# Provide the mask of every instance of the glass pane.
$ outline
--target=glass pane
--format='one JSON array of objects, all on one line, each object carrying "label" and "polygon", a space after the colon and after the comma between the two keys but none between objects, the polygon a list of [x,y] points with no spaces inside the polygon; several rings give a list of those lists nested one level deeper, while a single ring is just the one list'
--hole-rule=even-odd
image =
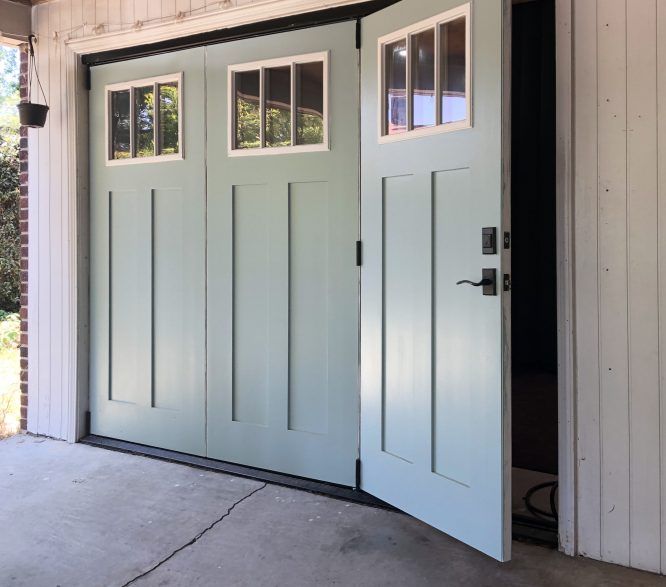
[{"label": "glass pane", "polygon": [[265,110],[265,147],[272,147],[291,146],[291,66],[286,66],[265,69],[265,99],[266,103]]},{"label": "glass pane", "polygon": [[111,92],[111,118],[110,122],[111,130],[111,159],[122,159],[130,157],[130,103],[129,90]]},{"label": "glass pane", "polygon": [[260,147],[260,123],[261,119],[260,104],[260,73],[258,69],[253,71],[235,72],[234,77],[236,99],[235,112],[235,143],[234,148],[241,149],[256,148]]},{"label": "glass pane", "polygon": [[412,36],[411,60],[412,66],[412,98],[413,128],[435,126],[436,109],[435,86],[435,32],[434,28]]},{"label": "glass pane", "polygon": [[407,130],[406,73],[406,61],[407,55],[406,40],[402,39],[395,42],[384,45],[385,84],[385,109],[384,134],[392,135]]},{"label": "glass pane", "polygon": [[178,108],[178,82],[171,82],[158,85],[159,103],[159,154],[175,154],[179,152],[179,131]]},{"label": "glass pane", "polygon": [[466,77],[466,31],[465,16],[441,25],[440,33],[441,37],[441,98],[442,124],[465,120],[467,116]]},{"label": "glass pane", "polygon": [[299,64],[295,65],[296,85],[296,123],[297,131],[296,136],[297,144],[320,144],[324,142],[323,91],[323,70],[324,66],[323,62],[312,62],[314,63]]},{"label": "glass pane", "polygon": [[154,141],[154,96],[153,85],[135,88],[135,156],[140,157],[155,156]]}]

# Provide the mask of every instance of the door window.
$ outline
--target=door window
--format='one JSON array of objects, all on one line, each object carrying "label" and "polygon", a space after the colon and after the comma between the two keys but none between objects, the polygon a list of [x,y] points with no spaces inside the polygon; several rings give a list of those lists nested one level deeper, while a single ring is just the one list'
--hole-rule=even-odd
[{"label": "door window", "polygon": [[182,159],[182,125],[181,106],[182,74],[174,74],[169,76],[164,76],[111,85],[106,87],[107,111],[106,129],[108,146],[107,165],[163,161]]},{"label": "door window", "polygon": [[385,36],[379,39],[380,69],[380,142],[384,142],[471,127],[470,40],[470,5],[466,4],[459,7]]},{"label": "door window", "polygon": [[327,105],[328,75],[328,52],[229,66],[229,155],[234,156],[273,154],[328,150],[328,116]]}]

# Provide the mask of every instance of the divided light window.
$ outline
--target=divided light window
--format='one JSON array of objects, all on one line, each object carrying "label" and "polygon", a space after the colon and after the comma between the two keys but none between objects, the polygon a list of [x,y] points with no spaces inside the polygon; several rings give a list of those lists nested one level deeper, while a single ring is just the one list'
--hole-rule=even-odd
[{"label": "divided light window", "polygon": [[291,153],[301,151],[319,151],[328,149],[328,121],[327,102],[328,80],[328,53],[324,52],[232,66],[229,67],[229,153],[233,156],[278,153]]},{"label": "divided light window", "polygon": [[145,79],[107,86],[107,124],[108,164],[138,163],[182,159],[182,73],[171,75]]},{"label": "divided light window", "polygon": [[422,135],[471,127],[470,38],[470,3],[387,35],[379,39],[380,77],[380,142],[403,139]]}]

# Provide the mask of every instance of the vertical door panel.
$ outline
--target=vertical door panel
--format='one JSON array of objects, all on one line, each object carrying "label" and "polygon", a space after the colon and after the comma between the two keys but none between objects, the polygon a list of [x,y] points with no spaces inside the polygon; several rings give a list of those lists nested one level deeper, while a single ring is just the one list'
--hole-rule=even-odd
[{"label": "vertical door panel", "polygon": [[[355,266],[355,242],[358,237],[358,69],[353,22],[228,43],[208,48],[208,276],[208,455],[215,458],[348,485],[354,485],[358,435],[358,270]],[[272,155],[228,156],[228,66],[324,51],[329,51],[329,80],[330,150]]]},{"label": "vertical door panel", "polygon": [[[91,244],[91,359],[90,368],[91,431],[95,434],[196,454],[205,454],[205,247],[204,124],[201,114],[204,108],[204,49],[194,49],[92,68],[90,100]],[[132,163],[110,167],[106,163],[108,146],[105,139],[106,85],[178,73],[182,73],[182,160]]]},{"label": "vertical door panel", "polygon": [[[362,164],[362,233],[364,256],[361,278],[361,486],[365,490],[490,555],[503,561],[510,557],[509,452],[508,389],[504,389],[503,353],[508,354],[508,335],[503,320],[502,268],[509,254],[482,255],[481,234],[483,227],[495,227],[499,236],[503,229],[503,166],[507,154],[503,150],[503,76],[504,36],[510,24],[504,1],[478,0],[467,5],[459,0],[432,2],[404,0],[363,20],[361,72]],[[432,35],[421,32],[433,29],[442,46],[455,47],[454,26],[441,27],[443,12],[469,6],[471,49],[462,63],[471,82],[462,87],[454,81],[464,69],[453,53],[432,58]],[[466,116],[463,96],[473,88],[469,122],[454,122],[444,131],[430,127],[406,133],[412,118],[415,126],[434,123],[433,111],[445,121]],[[483,296],[480,287],[455,284],[461,280],[480,281],[483,267],[497,270],[497,296]],[[417,74],[410,53],[423,45],[426,58]],[[435,109],[431,97],[440,91],[442,104]],[[385,96],[382,89],[382,69],[389,80]],[[442,68],[438,84],[430,79],[437,67]],[[398,135],[394,137],[379,136],[385,131]],[[404,29],[413,25],[416,37]],[[413,93],[405,79],[415,82]]]}]

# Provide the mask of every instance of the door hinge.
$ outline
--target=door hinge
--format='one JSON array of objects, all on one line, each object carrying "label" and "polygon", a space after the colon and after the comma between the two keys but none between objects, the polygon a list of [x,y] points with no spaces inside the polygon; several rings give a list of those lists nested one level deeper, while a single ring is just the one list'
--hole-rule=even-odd
[{"label": "door hinge", "polygon": [[356,49],[361,49],[361,20],[360,18],[356,20]]},{"label": "door hinge", "polygon": [[511,243],[511,237],[510,232],[504,232],[504,236],[503,241],[504,245],[504,249],[510,249]]},{"label": "door hinge", "polygon": [[355,465],[355,489],[360,490],[361,486],[361,459],[357,457]]},{"label": "door hinge", "polygon": [[504,274],[503,279],[503,291],[507,292],[511,291],[512,286],[510,274]]},{"label": "door hinge", "polygon": [[356,241],[356,266],[359,267],[362,265],[362,241],[358,240],[360,241]]}]

